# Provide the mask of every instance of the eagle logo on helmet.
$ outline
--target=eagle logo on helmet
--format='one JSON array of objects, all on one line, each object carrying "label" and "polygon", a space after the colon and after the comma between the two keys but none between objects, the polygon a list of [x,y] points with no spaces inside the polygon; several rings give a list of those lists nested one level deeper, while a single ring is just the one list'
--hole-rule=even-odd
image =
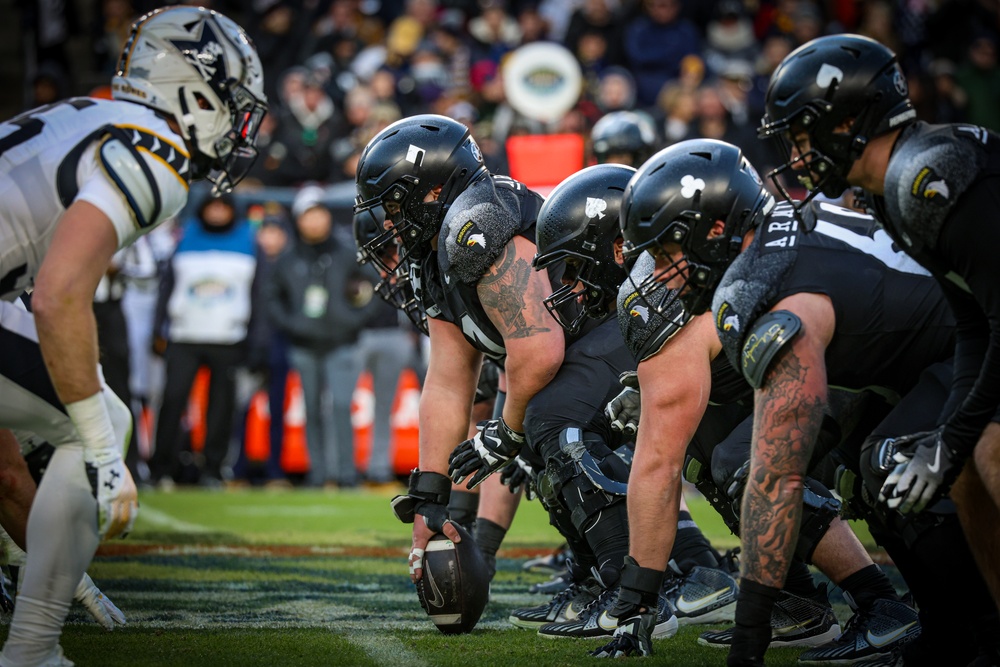
[{"label": "eagle logo on helmet", "polygon": [[[224,54],[224,50],[210,21],[205,20],[197,24],[201,26],[200,34],[192,40],[170,40],[184,56],[187,62],[195,68],[206,82],[210,83],[216,90],[221,90],[229,77],[224,56],[220,57]],[[189,30],[195,26],[189,23]]]}]

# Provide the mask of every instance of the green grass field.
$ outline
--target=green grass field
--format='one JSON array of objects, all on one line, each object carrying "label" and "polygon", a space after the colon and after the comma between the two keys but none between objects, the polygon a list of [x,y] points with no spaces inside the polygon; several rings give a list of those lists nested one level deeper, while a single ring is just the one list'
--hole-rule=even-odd
[{"label": "green grass field", "polygon": [[[544,597],[527,593],[528,586],[547,577],[522,571],[523,560],[530,552],[543,553],[560,542],[538,502],[523,502],[500,556],[491,602],[473,634],[447,637],[438,633],[420,609],[405,563],[410,533],[389,513],[389,494],[246,490],[223,492],[186,491],[141,494],[141,513],[131,537],[103,545],[89,573],[128,618],[128,626],[106,633],[77,605],[72,611],[61,641],[67,656],[81,666],[159,666],[482,665],[559,665],[600,664],[585,655],[601,642],[546,639],[507,624],[510,609],[544,602]],[[698,646],[695,639],[705,626],[683,628],[675,638],[655,642],[656,655],[641,664],[691,666],[725,664],[725,652]],[[728,548],[738,543],[704,501],[691,499],[692,513],[717,548]],[[767,656],[770,665],[795,665],[796,650],[772,650]],[[838,613],[845,621],[846,607],[838,606]]]}]

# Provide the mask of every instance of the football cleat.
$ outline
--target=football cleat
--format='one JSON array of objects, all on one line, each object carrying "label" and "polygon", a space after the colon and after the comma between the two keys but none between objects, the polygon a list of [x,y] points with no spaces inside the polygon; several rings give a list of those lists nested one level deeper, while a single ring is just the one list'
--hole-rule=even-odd
[{"label": "football cleat", "polygon": [[683,576],[673,577],[665,583],[664,594],[673,605],[680,625],[727,623],[734,621],[738,590],[738,585],[735,579],[722,569],[697,566]]},{"label": "football cleat", "polygon": [[571,573],[567,570],[560,573],[553,575],[549,580],[533,584],[529,588],[529,593],[536,594],[553,595],[565,589],[573,583]]},{"label": "football cleat", "polygon": [[[612,637],[617,627],[617,619],[608,613],[617,603],[618,587],[603,590],[596,600],[592,602],[577,620],[560,623],[550,623],[542,626],[538,631],[539,635],[550,639],[563,638],[581,638],[586,639]],[[655,639],[674,637],[678,628],[678,622],[671,603],[665,596],[660,594],[656,622],[651,637]]]},{"label": "football cleat", "polygon": [[810,665],[894,665],[901,657],[902,647],[920,634],[920,625],[917,611],[901,601],[886,599],[878,599],[866,610],[855,609],[855,613],[848,621],[842,634],[832,641],[804,652],[799,658],[799,664]]},{"label": "football cleat", "polygon": [[[840,635],[841,629],[830,605],[782,591],[773,609],[770,621],[772,629],[771,647],[791,647],[810,648],[823,645]],[[699,645],[728,649],[731,645],[733,630],[729,628],[721,631],[713,631],[702,633],[698,640]]]},{"label": "football cleat", "polygon": [[522,565],[522,569],[527,572],[532,572],[551,573],[554,575],[558,575],[566,571],[568,567],[568,559],[572,557],[572,553],[567,544],[563,544],[560,548],[550,554],[528,560]]},{"label": "football cleat", "polygon": [[530,629],[536,629],[550,623],[559,623],[577,620],[590,603],[596,599],[602,590],[598,582],[591,577],[587,577],[583,581],[573,584],[556,594],[549,602],[533,607],[516,609],[508,616],[508,621],[515,626]]}]

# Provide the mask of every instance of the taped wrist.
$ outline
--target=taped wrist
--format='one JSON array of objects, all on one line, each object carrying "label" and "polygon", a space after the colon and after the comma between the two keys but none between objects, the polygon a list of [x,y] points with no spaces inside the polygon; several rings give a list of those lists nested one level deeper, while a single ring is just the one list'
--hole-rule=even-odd
[{"label": "taped wrist", "polygon": [[439,506],[444,513],[450,498],[451,486],[451,480],[445,475],[433,472],[424,472],[414,468],[409,479],[408,494],[394,497],[391,502],[392,509],[398,519],[404,523],[413,523],[416,514],[428,514],[424,510],[426,505]]},{"label": "taped wrist", "polygon": [[620,618],[624,615],[637,613],[643,606],[647,610],[656,608],[658,604],[658,598],[663,580],[663,571],[639,566],[636,560],[630,556],[625,556],[620,581],[621,586],[616,606],[610,615]]},{"label": "taped wrist", "polygon": [[90,397],[65,405],[66,411],[78,433],[84,446],[91,448],[113,447],[115,443],[114,431],[102,392],[99,391]]}]

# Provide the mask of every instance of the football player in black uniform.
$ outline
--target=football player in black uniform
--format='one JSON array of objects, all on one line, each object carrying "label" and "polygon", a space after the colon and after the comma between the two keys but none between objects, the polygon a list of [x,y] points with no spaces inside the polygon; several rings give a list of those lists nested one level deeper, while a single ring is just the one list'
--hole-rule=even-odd
[{"label": "football player in black uniform", "polygon": [[[430,359],[420,405],[420,467],[411,476],[408,495],[396,497],[392,504],[399,519],[414,524],[410,562],[414,581],[420,578],[422,552],[432,534],[443,531],[451,540],[460,537],[448,519],[447,506],[450,494],[449,461],[456,481],[464,481],[472,489],[524,449],[537,454],[539,441],[548,442],[547,413],[539,412],[533,425],[529,404],[560,370],[568,340],[541,301],[559,281],[563,265],[557,262],[547,272],[533,272],[530,265],[535,253],[534,222],[543,199],[509,177],[491,175],[483,165],[481,152],[465,126],[442,116],[424,115],[407,118],[388,127],[371,140],[360,158],[357,174],[358,213],[382,206],[387,214],[387,230],[371,247],[399,241],[402,260],[411,262],[415,287],[429,319]],[[573,549],[579,559],[587,557],[606,586],[615,586],[627,544],[624,505],[597,487],[585,490],[576,476],[562,481],[579,485],[579,494],[549,516],[566,538],[590,549]],[[501,417],[482,424],[476,437],[464,443],[472,398],[483,354],[503,364],[508,387]],[[571,403],[563,410],[552,391],[551,414],[571,415]],[[577,443],[588,448],[587,432],[579,428]],[[555,498],[562,502],[570,495],[556,490]]]},{"label": "football player in black uniform", "polygon": [[[702,490],[737,535],[739,531],[738,511],[732,508],[740,496],[750,449],[748,385],[725,359],[710,314],[689,322],[678,302],[664,315],[650,309],[645,300],[655,298],[655,293],[642,296],[634,286],[652,274],[652,258],[643,252],[618,295],[618,318],[623,336],[638,360],[647,402],[630,483],[631,556],[625,567],[618,608],[613,612],[626,626],[612,643],[594,653],[605,656],[651,653],[649,615],[640,611],[653,608],[668,555],[676,546],[673,516],[677,516],[681,469]],[[861,610],[850,640],[873,624],[894,623],[896,615],[905,619],[905,640],[916,633],[915,612],[899,602],[890,584],[864,551],[846,523],[836,518],[840,505],[819,481],[809,479],[804,526],[795,549],[804,561],[817,563],[831,579],[853,595]],[[775,616],[775,644],[786,646],[820,647],[841,633],[824,593],[816,589],[805,565],[800,562],[787,584]],[[736,596],[735,581],[728,591],[719,585],[720,574],[696,567],[691,578],[717,592],[712,600],[679,590],[679,618],[717,617]],[[647,221],[660,205],[655,193],[669,190],[670,184],[655,176],[630,190],[636,200],[627,206],[629,213]],[[583,238],[573,253],[581,260],[596,261],[598,266],[611,249]],[[588,266],[583,298],[615,289],[595,269]],[[774,203],[756,180],[738,191],[744,202],[766,197],[761,206]],[[728,647],[731,632],[709,633],[703,643]],[[609,409],[619,425],[635,422],[620,406],[632,397]],[[857,652],[839,650],[840,661],[872,656]],[[831,420],[831,435],[835,440],[842,424]],[[646,171],[658,171],[664,160]],[[663,291],[654,281],[647,286]],[[885,652],[897,647],[886,642]]]},{"label": "football player in black uniform", "polygon": [[[359,264],[373,264],[382,278],[374,289],[386,302],[403,312],[420,333],[428,335],[427,317],[422,305],[417,298],[411,281],[408,263],[399,261],[399,252],[396,243],[374,244],[384,231],[385,213],[379,206],[355,215],[352,226]],[[484,511],[480,512],[480,489],[469,491],[453,485],[448,507],[449,516],[476,538],[491,576],[495,573],[496,553],[511,522],[521,495],[508,493],[497,480],[482,487]],[[484,360],[474,396],[469,429],[469,437],[475,436],[477,423],[501,413],[504,392],[499,390],[500,374],[498,366],[490,360]]]},{"label": "football player in black uniform", "polygon": [[[619,373],[634,374],[635,360],[622,339],[615,317],[617,288],[625,279],[618,215],[622,192],[635,170],[624,165],[606,164],[589,167],[567,178],[549,195],[539,214],[536,226],[537,254],[533,263],[537,271],[561,260],[566,266],[562,285],[544,300],[546,307],[568,332],[577,333],[589,319],[601,324],[568,347],[557,378],[533,400],[528,412],[545,422],[538,430],[542,435],[538,452],[545,458],[539,486],[546,501],[556,492],[564,496],[583,495],[594,507],[611,496],[616,506],[624,505],[633,432],[615,428],[603,411],[607,400],[617,392]],[[719,558],[688,513],[678,523],[680,537],[669,555],[685,574],[699,567],[719,570]],[[605,613],[614,604],[615,591],[608,588],[584,619],[540,628],[542,636],[591,637],[610,634],[617,624]],[[730,621],[736,595],[731,595],[712,608],[714,615],[688,615],[690,622],[711,622],[725,619],[727,602]],[[735,580],[720,571],[715,580],[725,580],[724,585],[701,591],[714,600],[735,589]],[[671,634],[663,623],[671,606],[657,597],[661,637]],[[572,319],[565,317],[564,305],[579,305]],[[583,427],[586,448],[580,447],[577,434]]]},{"label": "football player in black uniform", "polygon": [[[934,420],[934,408],[943,406],[940,363],[951,359],[955,321],[929,273],[896,249],[870,217],[823,202],[801,211],[811,224],[802,226],[790,204],[770,208],[756,173],[733,145],[700,139],[675,145],[647,163],[629,186],[641,187],[644,174],[659,179],[645,214],[622,213],[626,251],[649,250],[657,260],[653,279],[677,290],[655,306],[663,310],[678,296],[690,314],[699,315],[712,306],[712,321],[728,359],[754,388],[753,452],[743,500],[741,520],[741,587],[729,665],[760,665],[771,634],[768,620],[789,566],[802,516],[803,478],[814,455],[831,385],[856,390],[875,388],[886,396],[904,397],[866,440],[855,468],[865,480],[861,496],[872,531],[895,559],[916,598],[926,639],[919,654],[907,651],[907,660],[931,665],[970,659],[974,646],[947,641],[989,613],[992,603],[984,595],[961,532],[945,506],[936,506],[933,516],[910,518],[873,511],[873,499],[886,473],[885,460],[893,436]],[[858,649],[860,639],[874,653],[888,638],[903,635],[911,624],[900,618],[889,632],[885,626],[863,633],[846,633],[830,650],[809,652],[810,659],[835,660],[840,651]],[[951,597],[927,572],[941,567],[963,580],[962,589],[971,592],[965,618],[955,619]]]},{"label": "football player in black uniform", "polygon": [[928,430],[897,441],[896,468],[882,490],[884,501],[903,512],[919,512],[950,491],[995,601],[1000,602],[1000,294],[996,290],[1000,277],[993,253],[1000,235],[988,221],[1000,198],[1000,137],[984,128],[965,124],[933,125],[918,121],[908,96],[905,77],[894,54],[883,45],[857,35],[838,35],[814,40],[788,55],[773,75],[766,96],[766,115],[760,134],[783,139],[790,160],[783,168],[812,176],[805,181],[811,191],[835,196],[851,185],[865,189],[872,212],[900,247],[936,275],[959,323],[950,401],[942,419]]}]

